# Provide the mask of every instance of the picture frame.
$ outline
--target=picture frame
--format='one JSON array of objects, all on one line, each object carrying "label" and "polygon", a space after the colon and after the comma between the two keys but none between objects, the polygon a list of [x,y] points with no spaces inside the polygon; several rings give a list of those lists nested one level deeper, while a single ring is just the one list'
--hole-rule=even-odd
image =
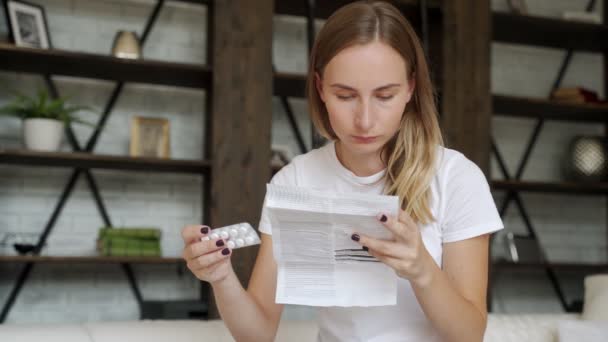
[{"label": "picture frame", "polygon": [[44,7],[39,5],[20,0],[5,0],[4,2],[10,37],[13,42],[16,46],[44,49],[51,49],[52,45],[49,32],[47,19]]},{"label": "picture frame", "polygon": [[132,118],[131,127],[130,154],[133,157],[170,158],[170,135],[169,137],[170,127],[169,120],[164,118],[157,118],[136,116]]}]

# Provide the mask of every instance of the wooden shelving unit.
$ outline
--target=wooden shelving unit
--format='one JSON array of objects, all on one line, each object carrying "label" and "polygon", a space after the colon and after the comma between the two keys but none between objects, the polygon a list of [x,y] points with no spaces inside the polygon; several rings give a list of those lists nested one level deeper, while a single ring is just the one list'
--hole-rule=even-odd
[{"label": "wooden shelving unit", "polygon": [[[53,256],[40,255],[41,250],[74,187],[79,176],[85,176],[105,225],[112,226],[108,213],[91,169],[179,173],[201,175],[208,184],[212,167],[212,161],[202,156],[196,160],[149,158],[97,154],[93,152],[97,140],[123,89],[124,83],[138,83],[208,90],[212,87],[213,77],[210,66],[144,59],[132,60],[116,58],[112,56],[53,49],[36,49],[20,47],[8,44],[0,44],[0,70],[36,74],[43,76],[52,97],[60,96],[51,76],[62,76],[105,80],[113,82],[115,86],[92,134],[84,146],[80,146],[72,131],[68,127],[68,140],[74,152],[43,152],[14,149],[0,149],[0,164],[21,165],[36,167],[58,167],[74,169],[71,176],[59,198],[55,208],[44,229],[32,254],[0,256],[0,263],[15,263],[24,264],[0,312],[0,323],[4,322],[16,298],[35,264],[63,263],[117,264],[125,272],[134,295],[141,309],[150,302],[145,301],[138,287],[134,273],[131,268],[131,264],[182,264],[182,258],[158,257]],[[165,3],[161,1],[153,4],[151,13],[139,38],[143,46]],[[207,311],[208,287],[201,282],[200,297],[196,299]],[[202,189],[205,203],[210,199],[209,187]],[[181,0],[195,4],[208,5],[209,1]],[[207,97],[207,107],[211,109],[211,99]],[[208,209],[203,208],[206,218]]]},{"label": "wooden shelving unit", "polygon": [[[604,105],[558,103],[550,100],[515,97],[503,95],[493,95],[494,115],[518,117],[534,119],[537,123],[515,174],[511,176],[494,141],[493,150],[505,180],[491,180],[491,185],[494,190],[505,191],[507,195],[500,211],[504,214],[510,201],[515,200],[529,233],[527,237],[535,241],[545,262],[537,263],[523,261],[513,262],[502,260],[493,260],[492,267],[493,273],[506,270],[527,270],[533,272],[544,272],[549,278],[564,311],[581,311],[580,301],[568,302],[559,282],[557,275],[565,272],[576,273],[588,273],[607,272],[608,262],[599,264],[554,262],[548,260],[537,239],[537,235],[519,193],[528,192],[589,196],[608,196],[608,182],[576,182],[566,181],[550,182],[521,180],[521,176],[545,121],[550,120],[602,124],[605,128],[608,121],[608,106]],[[559,86],[574,51],[581,51],[603,54],[606,66],[608,47],[608,24],[593,24],[549,18],[501,13],[494,13],[492,17],[493,23],[493,41],[512,44],[568,50],[553,86],[555,89]],[[608,74],[605,74],[604,81],[608,86]],[[608,4],[605,0],[604,7]]]}]

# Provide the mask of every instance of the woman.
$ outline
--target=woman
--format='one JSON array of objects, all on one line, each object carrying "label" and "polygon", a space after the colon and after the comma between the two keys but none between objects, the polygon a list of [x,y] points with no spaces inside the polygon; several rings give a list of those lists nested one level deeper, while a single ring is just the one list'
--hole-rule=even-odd
[{"label": "woman", "polygon": [[[272,178],[273,184],[325,189],[329,191],[399,195],[402,210],[398,218],[379,213],[378,220],[393,233],[394,240],[380,240],[354,233],[352,238],[366,248],[368,252],[393,269],[399,277],[397,305],[376,307],[331,307],[319,309],[320,341],[482,341],[486,325],[486,295],[489,234],[503,228],[485,178],[479,168],[459,152],[443,147],[428,69],[419,41],[407,20],[391,5],[381,2],[358,2],[344,6],[331,16],[319,33],[312,51],[307,83],[308,99],[313,122],[318,131],[332,142],[323,147],[297,157]],[[222,240],[197,242],[210,231],[206,226],[188,226],[182,232],[187,247],[183,251],[189,268],[199,279],[211,282],[220,314],[236,340],[267,341],[275,337],[283,306],[275,303],[277,267],[272,254],[272,228],[264,211],[259,227],[262,242],[248,289],[241,286],[231,267],[230,252]]]}]

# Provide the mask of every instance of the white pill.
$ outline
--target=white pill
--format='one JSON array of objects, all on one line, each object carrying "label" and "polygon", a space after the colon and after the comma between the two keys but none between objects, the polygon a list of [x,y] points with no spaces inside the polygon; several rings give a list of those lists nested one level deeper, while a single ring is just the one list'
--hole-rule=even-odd
[{"label": "white pill", "polygon": [[248,235],[245,239],[246,243],[249,245],[253,244],[255,240],[254,239],[253,237],[249,236]]},{"label": "white pill", "polygon": [[239,238],[240,239],[236,239],[236,245],[237,247],[241,247],[244,246],[245,242],[244,240]]},{"label": "white pill", "polygon": [[230,230],[230,235],[232,238],[236,238],[237,237],[239,233],[238,230],[233,228],[233,229]]},{"label": "white pill", "polygon": [[220,234],[221,238],[226,239],[230,236],[229,235],[228,232],[224,231],[223,230]]},{"label": "white pill", "polygon": [[228,241],[227,243],[227,247],[231,249],[234,249],[235,245],[236,245],[235,242],[231,241]]},{"label": "white pill", "polygon": [[246,234],[248,230],[247,227],[248,226],[242,225],[239,227],[239,231],[243,234]]},{"label": "white pill", "polygon": [[211,239],[207,236],[205,236],[201,238],[201,241],[207,241]]},{"label": "white pill", "polygon": [[216,233],[212,233],[210,236],[211,239],[214,240],[218,239],[219,237],[220,236]]}]

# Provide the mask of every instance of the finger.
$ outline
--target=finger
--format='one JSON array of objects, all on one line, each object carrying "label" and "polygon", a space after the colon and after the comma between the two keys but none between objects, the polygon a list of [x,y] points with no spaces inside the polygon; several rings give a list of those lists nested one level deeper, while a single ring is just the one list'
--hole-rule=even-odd
[{"label": "finger", "polygon": [[190,260],[187,262],[188,267],[191,271],[195,271],[211,267],[217,263],[225,259],[229,258],[232,253],[229,248],[223,248],[223,249],[216,251],[213,253],[206,254]]},{"label": "finger", "polygon": [[225,247],[226,243],[222,238],[218,240],[209,240],[196,242],[189,245],[184,248],[183,254],[183,258],[187,261],[200,257],[202,255],[208,254],[216,251]]},{"label": "finger", "polygon": [[410,228],[417,227],[417,224],[411,216],[407,214],[405,210],[400,210],[399,215],[399,221],[405,224],[406,228]]},{"label": "finger", "polygon": [[378,221],[392,233],[395,239],[406,240],[408,239],[410,235],[404,223],[400,222],[398,219],[393,216],[382,213],[377,215]]},{"label": "finger", "polygon": [[211,227],[204,225],[188,225],[182,229],[181,234],[185,245],[188,245],[196,241],[200,240],[201,237],[209,233]]},{"label": "finger", "polygon": [[400,259],[378,253],[370,249],[369,254],[373,256],[381,262],[385,264],[397,272],[398,276],[400,273],[400,267],[401,261]]},{"label": "finger", "polygon": [[378,254],[394,257],[399,257],[404,250],[404,245],[396,242],[395,241],[378,239],[362,234],[355,234],[359,236],[359,241],[357,242],[363,246],[368,248],[368,251],[372,251]]}]

